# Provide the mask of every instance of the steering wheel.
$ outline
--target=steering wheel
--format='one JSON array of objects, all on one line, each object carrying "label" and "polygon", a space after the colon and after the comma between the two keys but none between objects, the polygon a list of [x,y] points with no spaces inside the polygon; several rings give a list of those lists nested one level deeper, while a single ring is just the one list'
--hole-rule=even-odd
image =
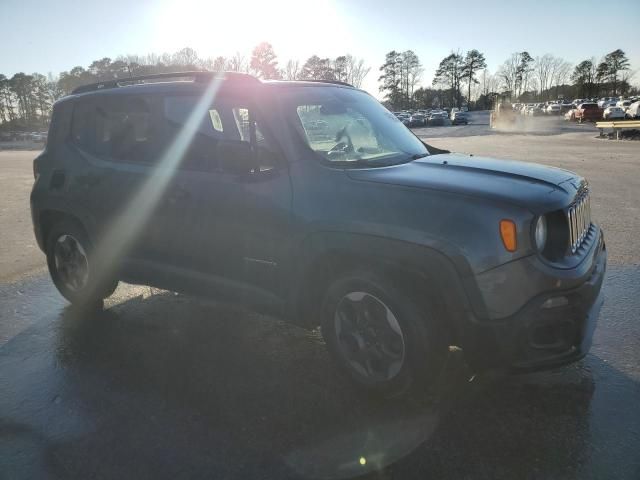
[{"label": "steering wheel", "polygon": [[[336,133],[335,142],[339,142],[330,149],[328,153],[336,152],[345,153],[352,153],[354,150],[354,146],[351,138],[347,132],[347,126],[340,130]],[[342,141],[340,140],[346,138],[347,142]]]}]

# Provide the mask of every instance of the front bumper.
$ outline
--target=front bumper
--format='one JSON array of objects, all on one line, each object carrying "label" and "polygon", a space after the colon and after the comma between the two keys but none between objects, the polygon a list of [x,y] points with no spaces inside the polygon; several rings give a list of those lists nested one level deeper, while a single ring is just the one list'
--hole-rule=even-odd
[{"label": "front bumper", "polygon": [[473,341],[464,347],[470,366],[478,370],[494,368],[505,369],[515,372],[528,372],[553,368],[576,361],[585,356],[590,349],[600,310],[604,300],[601,290],[606,268],[607,254],[603,239],[597,247],[589,274],[581,284],[570,289],[549,291],[533,298],[514,314],[498,323],[473,322]]}]

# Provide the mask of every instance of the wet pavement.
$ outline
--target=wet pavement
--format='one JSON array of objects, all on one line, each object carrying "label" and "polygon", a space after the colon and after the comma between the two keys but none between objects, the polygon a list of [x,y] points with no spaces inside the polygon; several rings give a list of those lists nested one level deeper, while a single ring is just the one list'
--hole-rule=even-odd
[{"label": "wet pavement", "polygon": [[606,298],[591,353],[581,362],[555,371],[508,378],[484,376],[469,382],[464,368],[453,357],[441,398],[380,402],[361,397],[333,368],[318,332],[310,332],[231,306],[214,304],[145,287],[121,285],[103,312],[91,314],[68,307],[45,276],[0,285],[0,479],[38,479],[313,478],[346,478],[365,473],[366,478],[565,479],[640,479],[640,266],[610,266],[604,288]]}]

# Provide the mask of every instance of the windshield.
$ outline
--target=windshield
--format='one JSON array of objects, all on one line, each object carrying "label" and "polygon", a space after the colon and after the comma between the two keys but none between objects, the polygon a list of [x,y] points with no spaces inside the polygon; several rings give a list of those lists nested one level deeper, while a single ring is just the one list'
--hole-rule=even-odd
[{"label": "windshield", "polygon": [[294,87],[287,90],[281,97],[283,112],[305,144],[321,161],[371,166],[383,166],[406,162],[418,157],[428,155],[428,151],[422,142],[416,137],[390,112],[371,96],[359,90],[334,87]]}]

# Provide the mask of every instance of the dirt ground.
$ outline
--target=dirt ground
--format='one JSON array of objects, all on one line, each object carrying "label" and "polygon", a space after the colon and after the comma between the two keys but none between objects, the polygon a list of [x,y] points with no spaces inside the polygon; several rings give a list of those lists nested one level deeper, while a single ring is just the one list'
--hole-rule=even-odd
[{"label": "dirt ground", "polygon": [[33,234],[29,203],[29,195],[33,182],[32,161],[39,152],[34,150],[28,151],[8,151],[0,151],[0,282],[10,281],[26,274],[42,271],[45,265],[45,258],[38,247]]}]

